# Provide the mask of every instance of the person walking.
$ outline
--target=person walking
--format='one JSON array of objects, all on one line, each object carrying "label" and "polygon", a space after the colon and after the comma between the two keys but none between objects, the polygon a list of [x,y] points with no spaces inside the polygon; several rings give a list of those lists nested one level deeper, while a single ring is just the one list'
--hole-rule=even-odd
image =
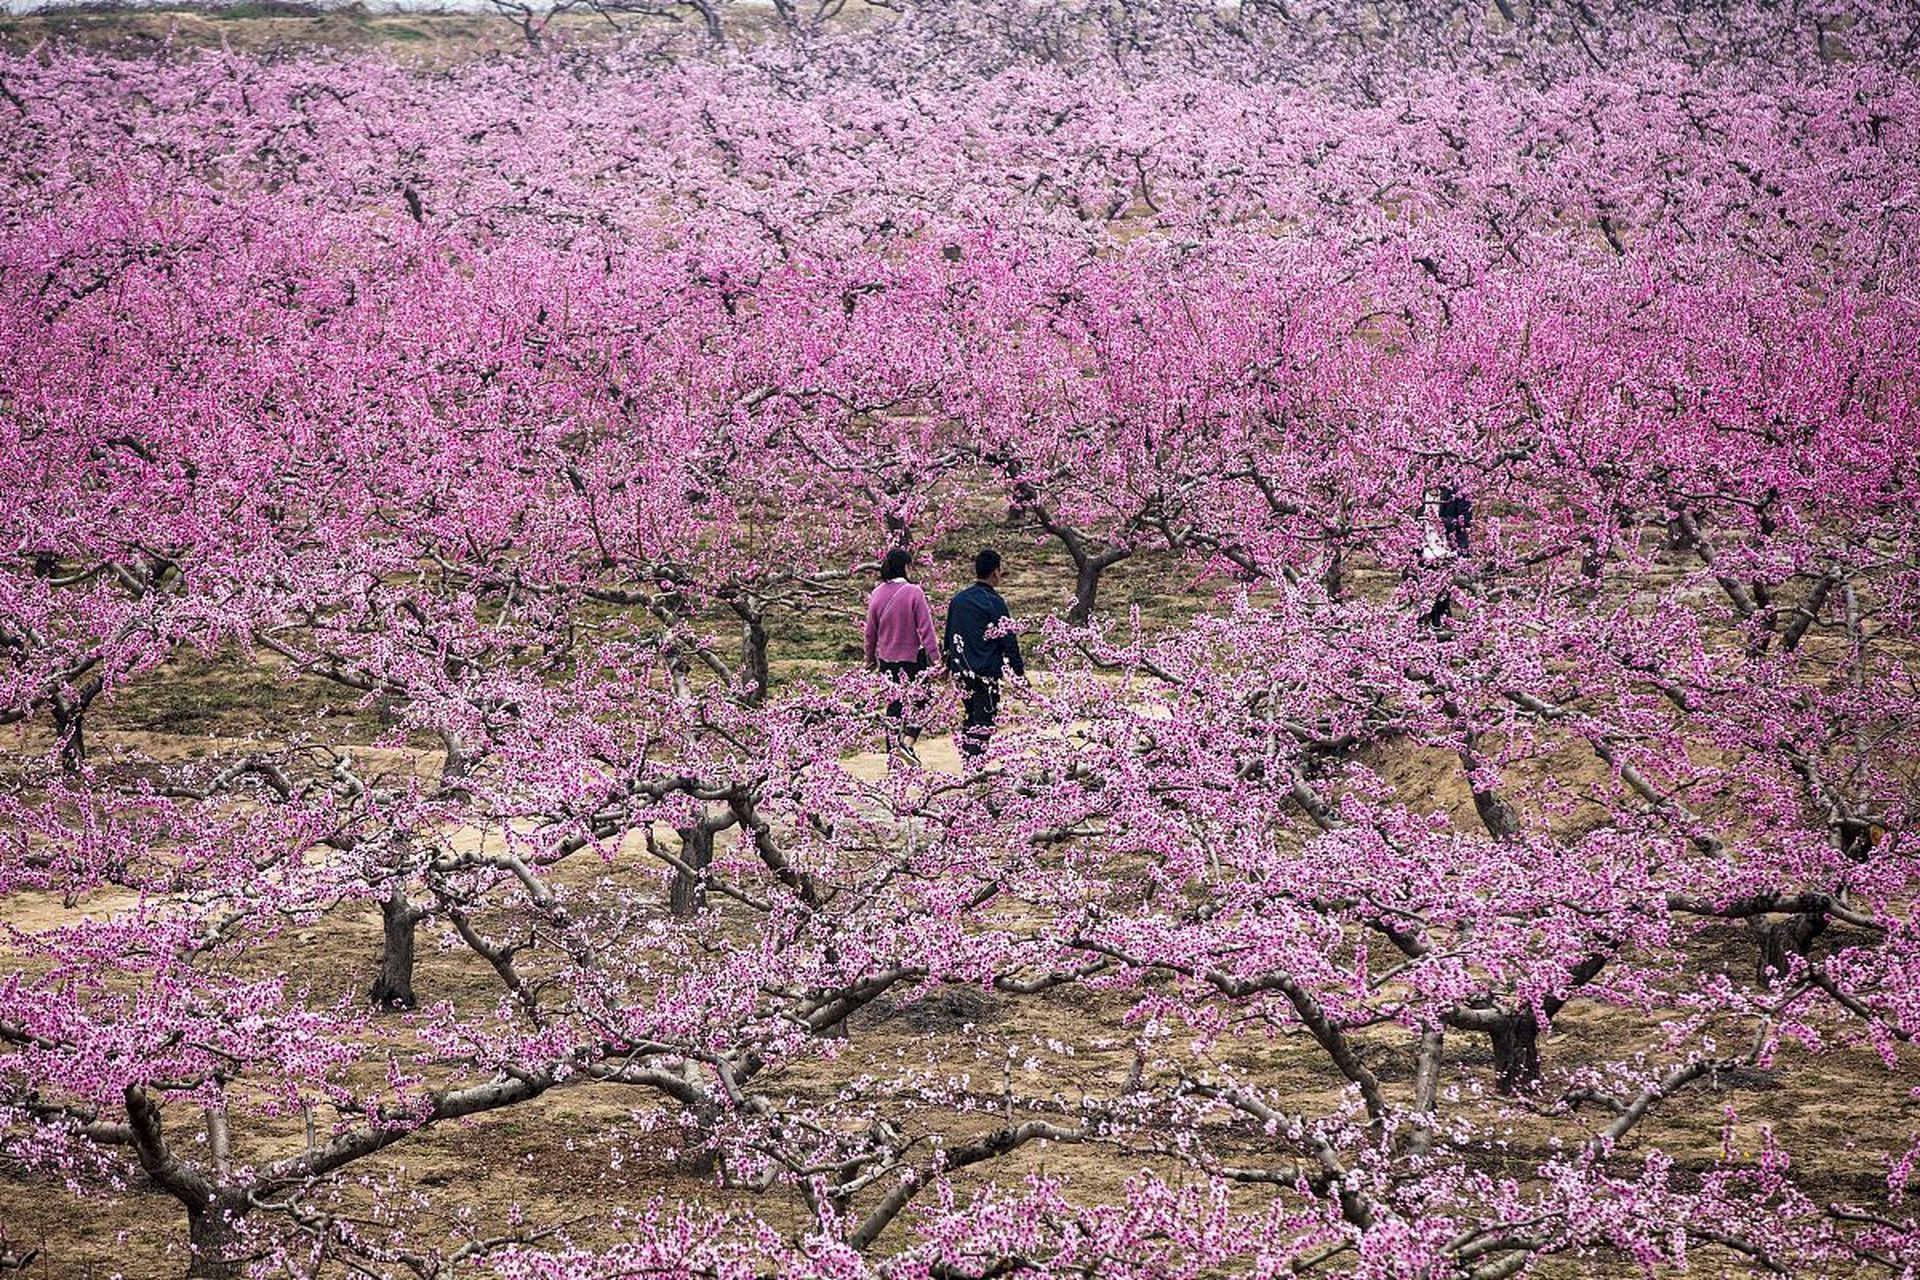
[{"label": "person walking", "polygon": [[1464,555],[1469,549],[1471,524],[1473,515],[1473,501],[1450,484],[1444,484],[1439,488],[1437,514],[1448,546],[1456,553]]},{"label": "person walking", "polygon": [[895,696],[886,708],[888,753],[918,764],[914,745],[920,733],[924,700],[917,688],[918,678],[940,653],[929,604],[922,588],[906,578],[911,556],[905,548],[893,548],[883,559],[880,582],[870,594],[864,627],[864,647],[867,666],[889,676],[895,685]]},{"label": "person walking", "polygon": [[1436,597],[1423,619],[1427,626],[1435,628],[1451,621],[1453,561],[1469,552],[1473,508],[1471,500],[1450,484],[1443,484],[1436,493],[1430,491],[1423,496],[1423,543],[1420,556],[1422,567],[1439,571],[1442,578]]},{"label": "person walking", "polygon": [[958,745],[964,764],[977,765],[985,753],[995,725],[1002,681],[1009,666],[1015,676],[1024,677],[1024,664],[1017,638],[1011,629],[1009,609],[998,591],[1003,575],[1003,561],[996,550],[989,548],[979,551],[974,563],[976,582],[956,595],[948,607],[942,651],[947,669],[956,679],[964,701],[964,724]]}]

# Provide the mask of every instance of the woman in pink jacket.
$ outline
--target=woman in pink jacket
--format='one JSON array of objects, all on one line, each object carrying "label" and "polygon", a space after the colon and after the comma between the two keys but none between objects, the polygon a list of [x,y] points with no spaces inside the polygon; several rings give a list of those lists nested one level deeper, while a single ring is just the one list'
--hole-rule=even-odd
[{"label": "woman in pink jacket", "polygon": [[940,651],[928,601],[921,587],[906,578],[911,553],[897,547],[886,554],[879,583],[869,597],[864,630],[865,657],[868,666],[890,676],[896,685],[896,696],[887,706],[889,750],[917,763],[913,745],[920,733],[919,712],[924,709],[924,698],[918,693],[917,678],[937,657]]}]

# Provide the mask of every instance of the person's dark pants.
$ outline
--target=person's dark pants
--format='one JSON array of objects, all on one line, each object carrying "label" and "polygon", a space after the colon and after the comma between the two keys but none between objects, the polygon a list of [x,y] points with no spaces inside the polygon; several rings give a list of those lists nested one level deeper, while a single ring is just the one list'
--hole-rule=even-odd
[{"label": "person's dark pants", "polygon": [[1000,681],[998,677],[967,673],[960,676],[959,682],[964,705],[964,725],[958,749],[964,758],[974,762],[985,754],[994,726],[999,703]]},{"label": "person's dark pants", "polygon": [[910,743],[920,735],[925,699],[914,683],[925,666],[923,659],[905,661],[879,661],[878,670],[892,679],[897,692],[886,708],[890,746],[897,733]]}]

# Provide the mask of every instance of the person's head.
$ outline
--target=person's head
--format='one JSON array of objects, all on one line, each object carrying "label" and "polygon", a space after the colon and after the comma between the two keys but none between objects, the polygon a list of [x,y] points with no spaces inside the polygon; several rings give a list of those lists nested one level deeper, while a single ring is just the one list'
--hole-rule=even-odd
[{"label": "person's head", "polygon": [[888,551],[883,561],[880,576],[882,581],[891,581],[905,578],[912,557],[908,549],[897,547]]},{"label": "person's head", "polygon": [[1002,573],[1002,559],[999,553],[991,548],[984,548],[977,553],[974,562],[974,570],[977,579],[989,585],[998,586]]}]

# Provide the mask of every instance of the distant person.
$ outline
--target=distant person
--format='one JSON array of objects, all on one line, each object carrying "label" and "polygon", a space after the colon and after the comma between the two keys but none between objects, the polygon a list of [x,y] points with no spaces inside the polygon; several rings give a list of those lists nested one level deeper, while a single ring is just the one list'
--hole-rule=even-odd
[{"label": "distant person", "polygon": [[869,667],[892,677],[896,695],[886,708],[889,755],[896,752],[910,762],[919,762],[914,745],[920,733],[924,699],[915,688],[919,676],[931,665],[940,651],[927,598],[922,588],[906,578],[912,556],[905,548],[889,550],[882,564],[881,581],[870,594],[864,627],[865,658]]},{"label": "distant person", "polygon": [[[1450,484],[1442,484],[1436,494],[1429,493],[1423,502],[1421,564],[1427,569],[1443,569],[1452,561],[1469,550],[1473,509],[1471,501]],[[1442,584],[1423,621],[1434,628],[1451,619],[1451,572],[1447,571],[1449,580]]]},{"label": "distant person", "polygon": [[998,591],[1004,573],[999,553],[990,548],[979,551],[974,563],[976,582],[955,596],[948,609],[942,650],[947,669],[957,679],[964,701],[964,723],[958,746],[965,763],[976,764],[985,753],[994,729],[1002,680],[1009,665],[1015,676],[1024,677],[1024,663],[1016,637],[1011,630],[1009,609]]},{"label": "distant person", "polygon": [[1449,484],[1440,486],[1437,513],[1447,543],[1455,553],[1464,554],[1468,551],[1473,508],[1471,500]]}]

